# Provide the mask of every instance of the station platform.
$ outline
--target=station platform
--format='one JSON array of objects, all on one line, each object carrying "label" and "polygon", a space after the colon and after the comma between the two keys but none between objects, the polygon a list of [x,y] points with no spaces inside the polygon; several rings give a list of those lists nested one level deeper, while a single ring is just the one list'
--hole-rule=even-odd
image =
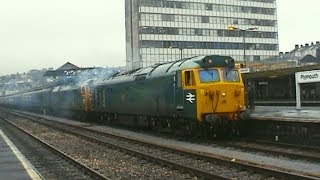
[{"label": "station platform", "polygon": [[21,180],[21,179],[26,180],[30,179],[31,180],[38,180],[42,179],[34,169],[33,167],[26,159],[16,147],[9,139],[0,128],[0,179]]},{"label": "station platform", "polygon": [[300,110],[296,110],[296,106],[256,106],[254,111],[251,111],[251,119],[260,120],[271,120],[284,121],[288,121],[305,122],[320,123],[320,107],[315,106],[311,106],[307,107],[308,106],[302,106]]}]

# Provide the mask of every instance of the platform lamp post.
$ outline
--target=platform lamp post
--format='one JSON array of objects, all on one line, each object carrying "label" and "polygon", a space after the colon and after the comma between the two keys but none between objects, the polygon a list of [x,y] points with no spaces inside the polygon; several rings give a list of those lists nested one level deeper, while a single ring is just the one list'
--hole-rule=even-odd
[{"label": "platform lamp post", "polygon": [[178,48],[180,52],[180,59],[182,59],[183,52],[183,48],[175,46],[171,46],[169,47],[170,49],[174,48]]},{"label": "platform lamp post", "polygon": [[181,48],[179,48],[180,52],[180,59],[182,59],[183,49]]},{"label": "platform lamp post", "polygon": [[245,42],[246,32],[249,31],[253,31],[259,29],[255,27],[245,29],[241,29],[234,26],[229,26],[228,29],[230,31],[240,31],[242,32],[243,42],[243,52],[244,68],[248,67],[246,65],[246,40]]}]

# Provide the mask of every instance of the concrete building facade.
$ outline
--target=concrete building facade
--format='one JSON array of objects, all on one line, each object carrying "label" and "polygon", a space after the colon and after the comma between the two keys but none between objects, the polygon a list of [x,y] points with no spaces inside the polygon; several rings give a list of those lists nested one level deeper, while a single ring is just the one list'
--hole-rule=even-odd
[{"label": "concrete building facade", "polygon": [[[245,61],[262,60],[273,56],[277,56],[279,52],[278,43],[277,11],[276,4],[276,0],[126,0],[125,4],[126,10],[126,53],[127,69],[133,69],[158,63],[176,60],[182,58],[206,54],[229,55],[238,61]],[[230,25],[237,27],[239,29],[232,31],[227,30]],[[246,30],[253,27],[258,29],[253,31]]]}]

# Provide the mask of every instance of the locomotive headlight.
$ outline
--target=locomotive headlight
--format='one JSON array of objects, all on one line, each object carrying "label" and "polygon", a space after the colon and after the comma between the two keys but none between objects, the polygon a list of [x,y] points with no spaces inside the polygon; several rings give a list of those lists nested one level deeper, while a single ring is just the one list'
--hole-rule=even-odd
[{"label": "locomotive headlight", "polygon": [[227,96],[226,95],[225,91],[224,93],[223,91],[221,95],[223,96],[221,97],[223,97]]}]

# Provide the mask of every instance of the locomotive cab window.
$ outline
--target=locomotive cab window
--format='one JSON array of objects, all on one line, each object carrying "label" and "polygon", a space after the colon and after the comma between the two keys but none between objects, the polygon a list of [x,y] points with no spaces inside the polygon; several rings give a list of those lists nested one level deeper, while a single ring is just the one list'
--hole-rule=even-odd
[{"label": "locomotive cab window", "polygon": [[222,72],[223,80],[227,82],[240,82],[240,78],[237,70],[231,69],[223,69]]},{"label": "locomotive cab window", "polygon": [[192,71],[185,71],[185,86],[194,86],[195,85],[194,76]]},{"label": "locomotive cab window", "polygon": [[200,82],[203,83],[217,82],[220,81],[219,74],[217,69],[203,69],[205,70],[200,70],[199,73]]}]

